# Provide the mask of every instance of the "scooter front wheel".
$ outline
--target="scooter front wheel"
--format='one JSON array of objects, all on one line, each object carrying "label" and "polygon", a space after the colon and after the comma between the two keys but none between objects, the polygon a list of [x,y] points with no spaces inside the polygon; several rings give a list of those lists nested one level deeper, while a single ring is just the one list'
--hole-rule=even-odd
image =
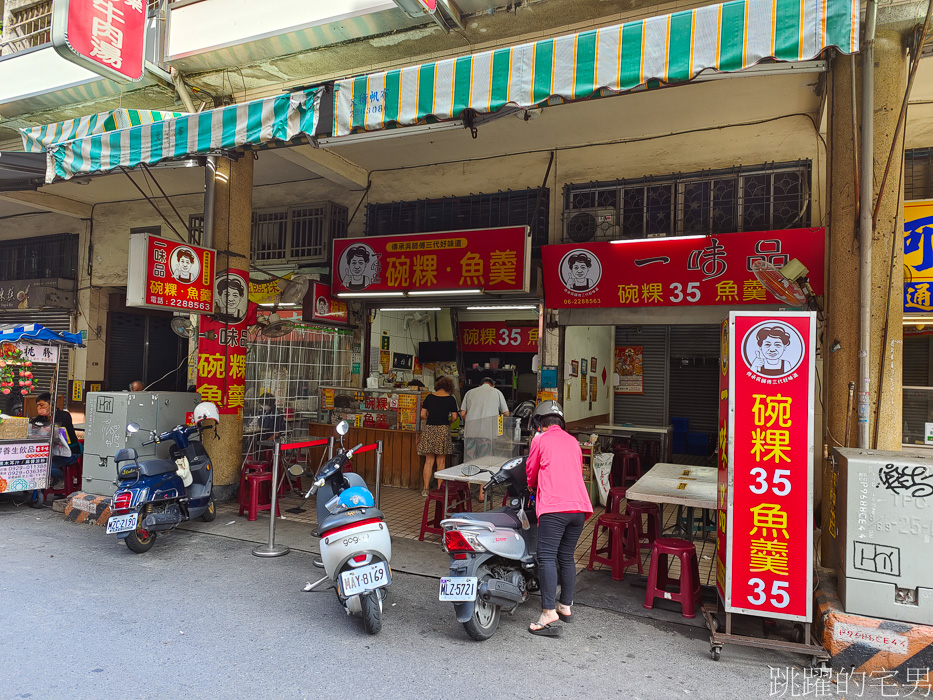
[{"label": "scooter front wheel", "polygon": [[126,546],[133,552],[137,554],[148,552],[153,546],[157,538],[157,533],[142,530],[134,530],[129,533],[125,539]]},{"label": "scooter front wheel", "polygon": [[205,522],[209,522],[213,521],[216,517],[216,510],[215,503],[213,498],[211,498],[207,508],[200,518]]},{"label": "scooter front wheel", "polygon": [[375,590],[361,594],[360,599],[364,628],[370,634],[376,634],[381,630],[382,624],[381,618],[382,610],[382,597],[379,590]]}]

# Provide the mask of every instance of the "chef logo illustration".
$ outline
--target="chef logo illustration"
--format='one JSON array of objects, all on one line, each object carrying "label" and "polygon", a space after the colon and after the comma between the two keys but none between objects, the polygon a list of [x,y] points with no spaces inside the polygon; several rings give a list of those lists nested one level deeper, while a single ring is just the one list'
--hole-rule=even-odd
[{"label": "chef logo illustration", "polygon": [[560,262],[559,273],[563,284],[567,291],[573,294],[583,294],[594,291],[601,277],[601,265],[598,258],[592,253],[584,249],[574,249],[565,254]]},{"label": "chef logo illustration", "polygon": [[774,320],[768,320],[753,326],[745,335],[742,345],[743,360],[750,370],[761,377],[774,379],[788,376],[798,369],[804,357],[804,343],[800,334],[792,325]]},{"label": "chef logo illustration", "polygon": [[362,291],[375,282],[379,282],[379,257],[369,245],[362,243],[349,246],[342,254],[338,269],[340,280],[344,288],[351,291]]},{"label": "chef logo illustration", "polygon": [[172,275],[177,282],[184,284],[190,284],[195,282],[198,278],[200,271],[200,263],[197,255],[191,248],[184,246],[180,246],[173,251],[170,260],[170,267]]}]

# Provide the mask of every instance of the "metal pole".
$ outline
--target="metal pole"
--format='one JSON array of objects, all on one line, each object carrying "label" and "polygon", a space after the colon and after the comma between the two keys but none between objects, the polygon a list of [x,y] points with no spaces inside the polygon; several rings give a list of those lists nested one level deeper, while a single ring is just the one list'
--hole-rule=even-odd
[{"label": "metal pole", "polygon": [[213,248],[214,220],[214,210],[216,198],[216,178],[217,160],[215,156],[210,155],[206,157],[205,170],[205,185],[204,208],[201,244],[208,248]]},{"label": "metal pole", "polygon": [[381,467],[383,451],[383,441],[377,441],[376,460],[375,498],[375,504],[376,508],[380,508],[381,478]]},{"label": "metal pole", "polygon": [[334,448],[334,438],[330,436],[328,444],[328,460],[332,459],[333,458]]},{"label": "metal pole", "polygon": [[288,554],[290,550],[287,546],[274,544],[277,499],[278,481],[278,477],[280,458],[281,443],[279,437],[274,440],[270,511],[269,538],[267,545],[259,545],[252,550],[253,555],[260,557],[276,557]]},{"label": "metal pole", "polygon": [[876,0],[868,0],[866,10],[865,37],[862,49],[861,161],[859,227],[860,276],[859,285],[860,320],[859,337],[858,448],[869,448],[871,310],[872,237],[873,183],[874,160],[873,153],[874,142],[873,133],[874,103],[873,99],[874,83],[874,46],[877,12]]}]

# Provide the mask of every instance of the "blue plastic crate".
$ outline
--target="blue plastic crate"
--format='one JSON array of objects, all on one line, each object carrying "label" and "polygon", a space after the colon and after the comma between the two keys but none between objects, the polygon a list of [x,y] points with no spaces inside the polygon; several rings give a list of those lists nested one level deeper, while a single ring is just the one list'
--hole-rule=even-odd
[{"label": "blue plastic crate", "polygon": [[686,433],[678,434],[674,433],[672,440],[672,451],[676,454],[686,454],[687,446]]},{"label": "blue plastic crate", "polygon": [[671,424],[673,428],[674,435],[687,433],[689,426],[689,419],[685,417],[671,417]]},{"label": "blue plastic crate", "polygon": [[697,455],[705,455],[709,453],[709,434],[702,432],[688,432],[686,435],[686,454]]}]

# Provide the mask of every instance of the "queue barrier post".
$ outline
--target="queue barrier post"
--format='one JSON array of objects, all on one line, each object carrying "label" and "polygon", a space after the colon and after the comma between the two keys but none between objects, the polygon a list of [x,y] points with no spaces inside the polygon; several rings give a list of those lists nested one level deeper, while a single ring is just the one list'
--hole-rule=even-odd
[{"label": "queue barrier post", "polygon": [[380,508],[381,496],[381,473],[383,449],[383,441],[377,441],[376,460],[375,494],[375,504],[376,508]]},{"label": "queue barrier post", "polygon": [[281,449],[281,440],[277,437],[274,442],[273,453],[272,478],[270,512],[269,534],[268,543],[264,545],[259,545],[252,550],[252,554],[258,557],[276,557],[288,554],[290,550],[287,546],[275,544],[275,523],[276,519],[278,474],[279,470]]}]

